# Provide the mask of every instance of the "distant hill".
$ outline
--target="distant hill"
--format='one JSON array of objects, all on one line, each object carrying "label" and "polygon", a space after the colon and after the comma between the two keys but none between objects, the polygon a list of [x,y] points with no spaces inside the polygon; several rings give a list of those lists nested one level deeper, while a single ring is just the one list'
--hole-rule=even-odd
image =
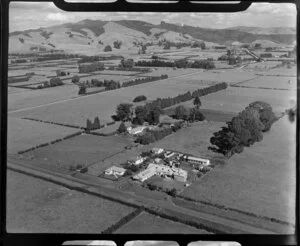
[{"label": "distant hill", "polygon": [[[296,30],[292,28],[284,28],[280,27],[276,28],[242,27],[236,27],[224,29],[214,29],[204,28],[186,25],[181,25],[162,22],[156,25],[142,21],[133,20],[107,21],[86,19],[75,23],[67,23],[46,28],[33,29],[15,32],[10,33],[9,46],[9,52],[27,52],[35,48],[58,49],[62,49],[70,52],[83,53],[87,53],[102,52],[105,46],[111,45],[113,52],[119,52],[132,51],[137,52],[141,44],[151,43],[157,45],[164,41],[169,41],[174,43],[185,42],[204,41],[207,45],[228,44],[235,42],[246,43],[251,43],[260,40],[274,45],[291,44],[296,41]],[[122,44],[119,49],[112,44],[117,41],[121,41]]]},{"label": "distant hill", "polygon": [[285,34],[289,34],[296,35],[296,27],[279,27],[265,28],[257,27],[239,26],[235,26],[237,27],[232,27],[227,29],[233,30],[246,32],[254,34],[264,34],[268,35],[275,34],[281,34],[279,35]]}]

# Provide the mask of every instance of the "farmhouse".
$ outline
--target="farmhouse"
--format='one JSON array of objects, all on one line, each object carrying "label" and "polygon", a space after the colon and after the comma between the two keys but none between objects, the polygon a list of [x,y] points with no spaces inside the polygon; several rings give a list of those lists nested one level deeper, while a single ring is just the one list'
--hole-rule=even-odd
[{"label": "farmhouse", "polygon": [[136,158],[128,161],[129,164],[138,165],[142,164],[146,158],[140,157],[142,156],[137,156]]},{"label": "farmhouse", "polygon": [[174,177],[175,180],[183,182],[186,182],[187,178],[187,171],[184,170],[179,168],[171,167],[164,165],[160,165],[152,163],[150,163],[147,169],[134,176],[133,179],[143,182],[151,177],[155,175],[164,176],[170,176]]},{"label": "farmhouse", "polygon": [[109,167],[111,168],[106,169],[104,173],[107,175],[122,176],[125,174],[126,170],[126,169],[120,167],[114,166]]},{"label": "farmhouse", "polygon": [[164,155],[165,158],[168,159],[175,155],[175,152],[167,151]]},{"label": "farmhouse", "polygon": [[145,126],[140,126],[138,127],[134,127],[136,128],[129,127],[127,128],[127,132],[132,135],[134,135],[142,133],[147,127]]},{"label": "farmhouse", "polygon": [[164,149],[162,148],[152,148],[152,152],[155,154],[160,154],[164,152]]},{"label": "farmhouse", "polygon": [[138,180],[142,182],[143,182],[156,174],[156,171],[154,167],[152,167],[149,165],[147,169],[144,170],[136,175],[133,176],[133,179]]},{"label": "farmhouse", "polygon": [[186,160],[190,163],[194,164],[198,164],[206,166],[210,165],[210,160],[196,157],[190,156],[186,156]]}]

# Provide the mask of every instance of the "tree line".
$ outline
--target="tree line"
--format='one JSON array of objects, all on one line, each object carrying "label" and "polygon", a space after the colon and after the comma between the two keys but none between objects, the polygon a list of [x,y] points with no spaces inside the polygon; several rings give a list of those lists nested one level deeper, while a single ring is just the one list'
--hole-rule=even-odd
[{"label": "tree line", "polygon": [[236,153],[241,153],[244,149],[244,147],[249,147],[255,143],[262,141],[263,137],[263,132],[269,131],[272,125],[277,119],[273,111],[271,106],[267,103],[258,101],[252,103],[241,112],[229,122],[226,122],[227,126],[222,128],[220,131],[214,133],[210,140],[211,146],[208,148],[214,151],[222,154],[228,157],[230,157]]},{"label": "tree line", "polygon": [[162,75],[160,76],[150,76],[142,78],[138,78],[124,82],[122,83],[122,87],[127,87],[140,84],[145,83],[146,83],[159,80],[166,79],[168,78],[168,75]]},{"label": "tree line", "polygon": [[64,84],[60,78],[56,77],[51,79],[50,80],[49,82],[47,81],[42,84],[44,85],[39,85],[38,84],[37,89],[42,89],[46,88],[59,86],[64,85]]},{"label": "tree line", "polygon": [[196,90],[191,93],[192,92],[187,92],[183,94],[180,94],[175,97],[171,98],[172,97],[166,98],[158,98],[152,102],[146,104],[146,107],[150,107],[154,108],[154,107],[158,106],[161,108],[165,108],[184,102],[188,101],[194,98],[203,96],[216,92],[220,90],[223,90],[227,88],[227,83],[223,82],[214,85]]},{"label": "tree line", "polygon": [[189,61],[185,59],[182,59],[174,61],[165,61],[157,59],[153,59],[155,60],[140,60],[136,62],[135,61],[135,66],[139,66],[156,67],[167,67],[186,68],[194,68],[211,69],[215,68],[215,65],[213,61],[207,59],[205,60],[201,60]]}]

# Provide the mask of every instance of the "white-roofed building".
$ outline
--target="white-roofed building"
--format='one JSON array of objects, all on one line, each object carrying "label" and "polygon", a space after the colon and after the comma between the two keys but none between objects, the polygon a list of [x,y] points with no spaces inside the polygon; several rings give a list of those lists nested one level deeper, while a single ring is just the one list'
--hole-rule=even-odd
[{"label": "white-roofed building", "polygon": [[122,176],[125,174],[126,170],[126,169],[119,167],[115,166],[111,166],[111,167],[105,170],[104,173],[107,175]]},{"label": "white-roofed building", "polygon": [[164,152],[164,149],[162,148],[152,148],[152,152],[155,154],[160,154]]},{"label": "white-roofed building", "polygon": [[186,160],[191,163],[193,164],[197,164],[206,166],[210,165],[210,161],[209,159],[205,159],[191,156],[187,156]]}]

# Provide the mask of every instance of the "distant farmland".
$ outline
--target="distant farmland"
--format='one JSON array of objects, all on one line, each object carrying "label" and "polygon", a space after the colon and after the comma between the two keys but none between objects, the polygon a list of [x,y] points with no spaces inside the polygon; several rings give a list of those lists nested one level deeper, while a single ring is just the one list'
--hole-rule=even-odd
[{"label": "distant farmland", "polygon": [[291,124],[286,117],[281,119],[273,125],[270,131],[264,134],[264,138],[262,142],[256,143],[250,148],[245,148],[244,152],[229,159],[227,166],[219,166],[209,173],[196,183],[189,187],[184,191],[183,195],[201,201],[205,201],[214,204],[222,205],[263,216],[274,218],[294,224],[295,224],[295,192],[296,182],[295,175],[296,168],[295,163],[295,135],[296,131],[295,127],[295,123]]},{"label": "distant farmland", "polygon": [[[185,82],[180,80],[167,79],[119,89],[118,90],[106,91],[101,93],[88,96],[84,96],[75,100],[72,99],[64,102],[19,112],[10,114],[17,117],[27,117],[49,121],[79,126],[85,126],[87,118],[92,118],[99,116],[101,124],[112,121],[110,117],[114,114],[117,105],[124,102],[132,103],[133,98],[142,94],[146,96],[149,100],[153,100],[159,97],[172,97],[185,92],[194,90],[207,86],[201,84]],[[43,96],[38,99],[42,102],[47,103]],[[32,106],[31,100],[27,103],[25,97],[22,101]],[[48,100],[50,101],[52,96],[54,99],[56,95],[52,94]],[[58,95],[63,96],[60,90]],[[15,108],[19,105],[15,105],[11,108]]]},{"label": "distant farmland", "polygon": [[63,187],[46,181],[8,170],[7,181],[7,221],[6,228],[9,233],[91,233],[100,234],[101,232],[117,222],[123,217],[132,212],[132,208],[120,204],[72,190]]},{"label": "distant farmland", "polygon": [[8,132],[7,130],[8,140],[7,145],[8,153],[16,153],[19,151],[31,148],[36,146],[42,144],[61,138],[79,131],[79,129],[71,128],[49,124],[28,120],[24,119],[20,119],[11,117],[8,117]]}]

